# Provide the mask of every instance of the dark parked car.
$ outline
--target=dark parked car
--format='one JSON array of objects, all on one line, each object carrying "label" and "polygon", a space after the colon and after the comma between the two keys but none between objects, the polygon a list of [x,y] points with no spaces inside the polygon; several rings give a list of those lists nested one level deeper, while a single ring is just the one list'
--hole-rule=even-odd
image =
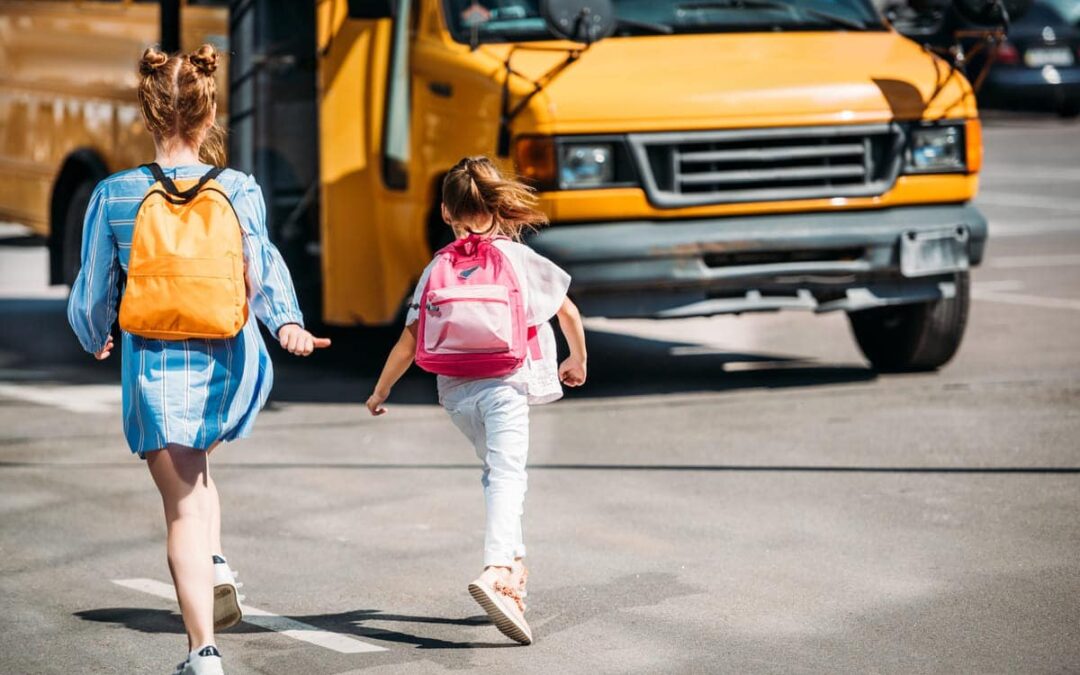
[{"label": "dark parked car", "polygon": [[1007,41],[999,47],[998,53],[979,95],[980,102],[990,106],[1053,109],[1063,116],[1075,116],[1080,113],[1080,12],[1080,0],[1038,0],[1028,12],[1012,24]]}]

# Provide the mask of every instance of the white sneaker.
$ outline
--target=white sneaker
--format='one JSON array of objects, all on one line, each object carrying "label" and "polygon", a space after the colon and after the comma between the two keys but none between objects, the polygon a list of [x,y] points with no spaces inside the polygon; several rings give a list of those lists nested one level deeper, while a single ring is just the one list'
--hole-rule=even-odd
[{"label": "white sneaker", "polygon": [[243,617],[240,602],[245,598],[237,592],[242,585],[236,581],[236,572],[230,568],[226,560],[222,557],[215,555],[213,568],[214,572],[214,627],[215,631],[223,630],[239,624]]},{"label": "white sneaker", "polygon": [[221,656],[217,648],[211,644],[200,649],[191,652],[186,660],[177,666],[174,675],[224,675]]},{"label": "white sneaker", "polygon": [[509,587],[486,572],[467,586],[470,594],[485,611],[492,622],[501,633],[520,644],[529,645],[533,640],[531,630],[524,616],[525,607],[517,588]]}]

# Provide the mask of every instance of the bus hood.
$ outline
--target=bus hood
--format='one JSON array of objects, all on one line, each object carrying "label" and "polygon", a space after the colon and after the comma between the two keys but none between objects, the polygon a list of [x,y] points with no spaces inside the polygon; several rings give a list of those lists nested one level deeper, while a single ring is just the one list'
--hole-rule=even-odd
[{"label": "bus hood", "polygon": [[[965,78],[909,40],[889,30],[861,33],[837,32],[721,34],[612,38],[593,45],[546,86],[514,128],[542,133],[594,133],[676,129],[847,123],[946,116],[967,117],[975,115],[974,101]],[[538,78],[564,57],[561,53],[521,51],[514,56],[513,68],[529,77]]]}]

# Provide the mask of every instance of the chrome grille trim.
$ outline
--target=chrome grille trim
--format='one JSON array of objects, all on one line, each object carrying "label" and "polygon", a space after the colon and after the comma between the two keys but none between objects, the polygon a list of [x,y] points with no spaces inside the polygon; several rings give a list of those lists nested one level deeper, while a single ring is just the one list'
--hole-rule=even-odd
[{"label": "chrome grille trim", "polygon": [[648,198],[657,207],[668,208],[727,203],[844,197],[879,196],[892,186],[901,168],[905,135],[899,124],[877,124],[774,128],[714,131],[628,134],[628,143]]}]

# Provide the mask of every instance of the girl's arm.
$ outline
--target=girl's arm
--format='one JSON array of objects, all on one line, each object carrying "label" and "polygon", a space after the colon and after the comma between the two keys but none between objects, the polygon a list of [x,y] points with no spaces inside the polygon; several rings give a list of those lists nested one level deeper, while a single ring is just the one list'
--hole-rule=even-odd
[{"label": "girl's arm", "polygon": [[580,386],[585,382],[587,374],[587,356],[584,329],[579,310],[573,302],[567,297],[557,313],[560,327],[567,341],[570,351],[570,356],[559,366],[559,378],[565,384],[572,387]]},{"label": "girl's arm", "polygon": [[368,399],[366,405],[372,415],[382,415],[388,411],[382,405],[389,396],[392,388],[412,364],[415,356],[416,345],[417,323],[415,322],[405,328],[388,356],[381,374],[375,386],[374,391]]},{"label": "girl's arm", "polygon": [[104,186],[100,184],[94,190],[85,216],[81,254],[81,269],[71,290],[68,305],[68,319],[83,348],[100,360],[107,358],[112,351],[113,341],[110,332],[116,318],[118,289],[117,284],[120,271],[117,245],[106,215]]}]

